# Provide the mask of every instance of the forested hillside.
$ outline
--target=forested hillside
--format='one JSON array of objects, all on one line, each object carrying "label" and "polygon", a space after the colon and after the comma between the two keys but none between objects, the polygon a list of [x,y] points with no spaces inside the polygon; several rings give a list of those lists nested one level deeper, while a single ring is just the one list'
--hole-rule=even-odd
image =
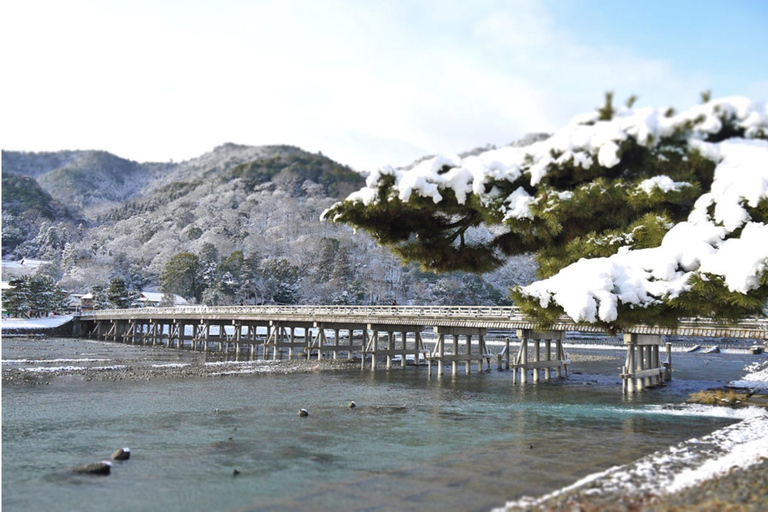
[{"label": "forested hillside", "polygon": [[463,273],[443,275],[422,272],[416,265],[405,266],[366,235],[319,220],[323,211],[364,184],[364,176],[328,158],[289,146],[244,146],[227,143],[196,159],[178,163],[137,163],[102,152],[82,151],[39,153],[3,152],[3,258],[34,257],[52,262],[43,270],[68,291],[106,290],[117,278],[130,290],[162,289],[204,304],[295,303],[388,303],[392,301],[430,304],[508,304],[508,286],[532,281],[535,269],[529,258],[522,256],[495,272],[482,277]]}]

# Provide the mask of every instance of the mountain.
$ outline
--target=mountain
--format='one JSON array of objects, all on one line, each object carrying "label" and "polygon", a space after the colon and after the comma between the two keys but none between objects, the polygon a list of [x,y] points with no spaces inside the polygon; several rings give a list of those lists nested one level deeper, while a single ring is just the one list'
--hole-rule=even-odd
[{"label": "mountain", "polygon": [[160,170],[157,165],[144,165],[124,159],[103,151],[69,151],[58,153],[26,153],[2,151],[3,174],[27,176],[35,178],[42,188],[59,202],[69,205],[72,210],[80,210],[87,214],[90,207],[123,201],[140,193]]},{"label": "mountain", "polygon": [[33,177],[2,173],[2,220],[3,224],[2,235],[2,245],[4,253],[13,251],[26,240],[37,235],[39,226],[42,222],[58,220],[71,221],[71,217],[65,206],[56,200],[40,186]]},{"label": "mountain", "polygon": [[[58,153],[3,152],[4,205],[3,210],[4,257],[32,257],[53,261],[49,270],[65,289],[87,291],[95,285],[106,286],[115,276],[125,279],[129,287],[140,289],[158,288],[169,264],[178,255],[186,254],[199,260],[202,288],[193,293],[208,304],[296,301],[307,303],[351,302],[368,303],[412,300],[421,303],[505,303],[507,285],[532,279],[532,264],[523,260],[491,277],[426,275],[414,267],[406,267],[366,235],[319,220],[322,211],[364,184],[363,175],[324,156],[286,145],[254,146],[223,144],[197,158],[177,163],[138,163],[99,151],[69,151]],[[17,204],[41,214],[20,228]],[[6,203],[5,182],[22,185],[13,187],[14,202]],[[5,232],[16,237],[6,246]],[[267,292],[270,287],[280,288],[280,292]]]}]

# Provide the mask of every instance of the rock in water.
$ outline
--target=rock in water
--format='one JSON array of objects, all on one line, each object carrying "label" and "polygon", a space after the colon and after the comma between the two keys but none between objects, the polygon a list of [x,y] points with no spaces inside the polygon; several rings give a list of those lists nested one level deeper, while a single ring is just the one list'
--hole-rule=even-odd
[{"label": "rock in water", "polygon": [[131,454],[130,448],[126,447],[117,450],[112,454],[111,459],[117,461],[122,461],[130,459],[130,452]]},{"label": "rock in water", "polygon": [[110,474],[112,465],[111,462],[105,461],[100,462],[88,464],[74,468],[72,471],[76,473],[84,474],[97,475],[101,475],[105,476]]},{"label": "rock in water", "polygon": [[349,408],[354,408],[356,407],[356,403],[354,401],[350,401],[350,403],[348,405]]},{"label": "rock in water", "polygon": [[309,414],[307,410],[305,409],[300,409],[298,416],[303,417],[307,417]]}]

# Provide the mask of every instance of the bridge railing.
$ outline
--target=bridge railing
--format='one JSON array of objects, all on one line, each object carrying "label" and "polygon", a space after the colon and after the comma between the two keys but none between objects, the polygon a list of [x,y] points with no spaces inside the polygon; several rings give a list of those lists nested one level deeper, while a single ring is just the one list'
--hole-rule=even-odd
[{"label": "bridge railing", "polygon": [[[431,319],[444,322],[453,319],[457,321],[473,320],[494,323],[509,323],[518,327],[533,321],[522,315],[518,307],[481,306],[413,306],[407,305],[375,306],[323,305],[263,305],[259,306],[188,306],[98,310],[82,314],[81,318],[94,320],[172,318],[214,318],[240,320],[257,319],[261,320],[334,321],[367,320],[380,319],[382,323],[395,320],[399,322],[410,319],[422,325],[436,325],[429,323]],[[722,324],[712,319],[695,318],[691,319],[682,319],[676,328],[638,325],[623,331],[647,334],[768,339],[768,319],[763,318],[747,318],[733,324]],[[568,330],[586,332],[604,332],[600,326],[575,323],[567,317],[561,317],[551,328],[555,330]]]},{"label": "bridge railing", "polygon": [[266,316],[324,316],[347,317],[388,317],[485,318],[509,319],[520,315],[518,307],[481,306],[411,306],[407,305],[377,306],[323,305],[266,305],[264,306],[187,306],[97,310],[89,313],[84,313],[83,317],[108,318],[147,316],[201,315]]}]

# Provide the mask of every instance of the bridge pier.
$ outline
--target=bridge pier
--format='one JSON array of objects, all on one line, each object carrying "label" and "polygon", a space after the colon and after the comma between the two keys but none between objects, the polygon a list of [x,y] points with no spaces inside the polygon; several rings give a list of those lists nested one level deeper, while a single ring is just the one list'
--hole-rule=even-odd
[{"label": "bridge pier", "polygon": [[[293,322],[271,321],[266,325],[268,334],[264,344],[264,350],[265,358],[271,346],[273,359],[282,358],[283,353],[283,349],[287,349],[287,356],[289,360],[293,358],[295,349],[306,351],[309,359],[310,349],[310,329],[314,326],[314,322]],[[304,336],[297,342],[296,331],[299,327],[304,330]]]},{"label": "bridge pier", "polygon": [[[340,353],[345,353],[347,360],[352,360],[354,352],[363,353],[365,348],[366,331],[369,327],[365,324],[348,323],[338,322],[314,322],[314,326],[318,331],[323,333],[316,343],[318,347],[322,347],[322,351],[330,352],[333,359],[338,359]],[[334,331],[334,336],[333,343],[330,343],[325,335],[326,330]],[[359,331],[365,333],[361,336],[359,344],[354,343],[356,339],[354,335],[355,331]],[[343,330],[347,332],[347,339],[343,342],[341,334]]]},{"label": "bridge pier", "polygon": [[637,334],[629,333],[624,335],[624,342],[627,347],[627,353],[626,360],[621,373],[623,393],[633,394],[647,388],[660,386],[665,381],[671,380],[671,343],[666,343],[667,361],[662,365],[660,358],[660,346],[662,342],[662,335]]},{"label": "bridge pier", "polygon": [[[365,356],[371,354],[371,369],[376,369],[377,358],[386,357],[386,369],[392,369],[395,358],[400,357],[400,368],[405,368],[408,363],[408,356],[413,355],[415,365],[419,364],[419,357],[424,351],[423,341],[419,335],[423,327],[416,325],[368,324],[361,340],[363,344],[360,347],[363,360],[362,365],[365,366]],[[386,348],[380,348],[380,333],[386,333]],[[409,347],[408,340],[408,333],[414,333],[414,343]],[[368,331],[372,331],[372,335],[368,335]]]},{"label": "bridge pier", "polygon": [[[455,327],[445,327],[439,326],[434,328],[434,332],[439,336],[437,342],[428,356],[428,360],[431,372],[432,361],[437,361],[438,375],[443,374],[444,363],[451,362],[451,374],[455,376],[459,374],[459,364],[464,363],[465,374],[470,374],[472,370],[472,364],[476,361],[478,372],[483,372],[483,362],[486,361],[489,370],[491,355],[488,351],[485,342],[486,328]],[[446,353],[446,336],[452,336],[451,353]],[[463,354],[460,349],[460,336],[464,336],[466,349]],[[473,353],[472,346],[472,338],[477,336],[477,352]]]},{"label": "bridge pier", "polygon": [[[538,331],[531,329],[521,329],[516,332],[521,344],[513,364],[509,364],[513,372],[513,384],[516,384],[516,377],[518,370],[520,375],[520,384],[526,384],[529,370],[533,372],[532,378],[534,383],[538,383],[540,379],[540,372],[544,371],[544,379],[549,380],[554,370],[558,378],[567,377],[567,368],[571,361],[564,352],[562,343],[565,338],[565,331]],[[529,351],[532,347],[533,351],[533,361],[529,361]],[[541,341],[545,342],[543,355]],[[555,345],[553,353],[552,346],[552,341]]]}]

